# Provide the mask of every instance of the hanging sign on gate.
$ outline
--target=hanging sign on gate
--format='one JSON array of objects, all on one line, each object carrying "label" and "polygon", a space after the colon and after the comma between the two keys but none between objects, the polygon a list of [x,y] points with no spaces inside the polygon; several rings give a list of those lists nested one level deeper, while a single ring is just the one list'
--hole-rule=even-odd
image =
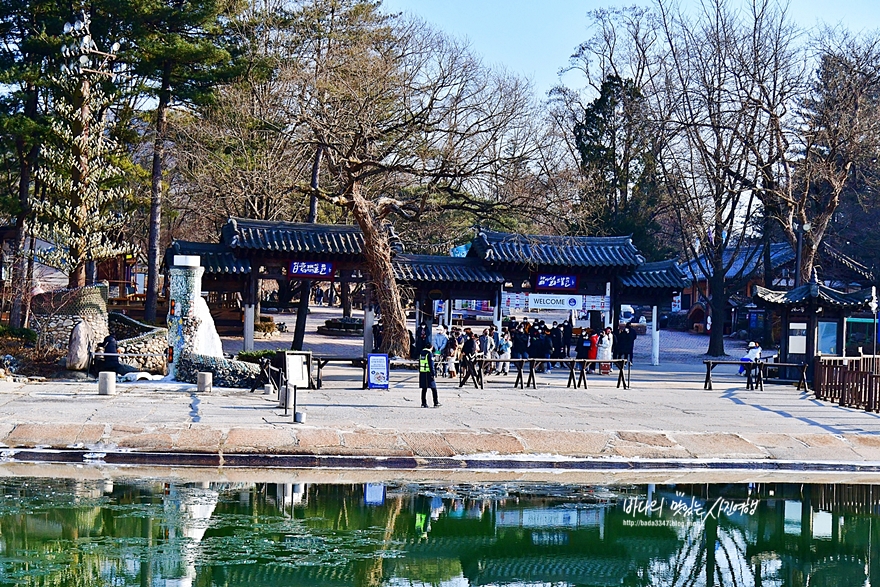
[{"label": "hanging sign on gate", "polygon": [[537,275],[537,281],[536,286],[538,289],[555,290],[577,290],[577,275],[567,275],[545,274],[542,273]]},{"label": "hanging sign on gate", "polygon": [[369,354],[367,359],[368,381],[368,389],[389,389],[389,359],[387,354]]},{"label": "hanging sign on gate", "polygon": [[580,309],[583,304],[583,295],[577,295],[541,294],[531,293],[528,297],[528,305],[530,310],[537,309],[562,310],[567,310]]},{"label": "hanging sign on gate", "polygon": [[334,272],[333,262],[292,261],[289,265],[288,278],[328,278],[333,276]]}]

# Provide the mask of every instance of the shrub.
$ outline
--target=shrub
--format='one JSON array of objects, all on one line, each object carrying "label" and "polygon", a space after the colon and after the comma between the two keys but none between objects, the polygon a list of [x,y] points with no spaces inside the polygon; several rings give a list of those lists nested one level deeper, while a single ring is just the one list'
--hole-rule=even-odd
[{"label": "shrub", "polygon": [[276,331],[276,326],[274,322],[266,322],[262,320],[254,325],[254,331],[264,333],[271,333]]},{"label": "shrub", "polygon": [[279,350],[265,349],[262,350],[246,351],[239,352],[237,356],[237,360],[250,363],[258,364],[260,359],[264,357],[272,358]]},{"label": "shrub", "polygon": [[27,328],[12,328],[4,325],[0,325],[0,337],[7,338],[11,338],[23,340],[24,342],[31,343],[36,343],[38,336],[35,331]]}]

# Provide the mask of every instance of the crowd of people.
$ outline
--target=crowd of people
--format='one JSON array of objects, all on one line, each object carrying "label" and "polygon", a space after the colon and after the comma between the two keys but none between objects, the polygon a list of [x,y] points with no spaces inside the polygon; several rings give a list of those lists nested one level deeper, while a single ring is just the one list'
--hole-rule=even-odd
[{"label": "crowd of people", "polygon": [[[594,359],[598,362],[614,359],[625,359],[631,363],[637,333],[631,323],[621,325],[616,334],[611,327],[596,330],[584,329],[575,337],[573,328],[569,321],[547,323],[538,319],[531,322],[527,316],[520,321],[511,318],[500,330],[493,325],[482,328],[452,326],[448,329],[442,325],[435,328],[429,341],[427,325],[422,324],[415,330],[413,354],[420,354],[423,349],[430,347],[433,361],[439,366],[440,376],[457,377],[469,362],[483,361],[483,373],[490,374],[509,375],[511,359],[542,359],[536,366],[536,371],[551,373],[553,369],[560,366],[559,360],[571,358],[573,348],[577,359]],[[596,364],[590,364],[591,371],[596,372]]]},{"label": "crowd of people", "polygon": [[[439,407],[435,377],[460,378],[460,387],[464,386],[470,379],[492,374],[507,376],[510,372],[510,361],[521,359],[542,359],[535,366],[535,371],[551,373],[553,368],[561,366],[560,360],[570,358],[574,346],[576,359],[586,360],[580,368],[588,368],[590,373],[610,374],[610,365],[602,362],[621,358],[632,364],[633,349],[637,334],[632,323],[622,324],[616,334],[610,327],[595,330],[583,329],[575,338],[574,329],[569,321],[547,323],[538,319],[531,321],[526,317],[519,321],[512,318],[499,330],[495,325],[479,328],[439,325],[430,337],[427,324],[418,325],[414,334],[410,332],[411,354],[419,358],[419,376],[422,393],[422,407],[427,407],[427,390],[431,388],[435,407]],[[373,327],[374,353],[381,347],[383,334],[381,321]],[[474,368],[478,362],[483,362],[481,371]]]}]

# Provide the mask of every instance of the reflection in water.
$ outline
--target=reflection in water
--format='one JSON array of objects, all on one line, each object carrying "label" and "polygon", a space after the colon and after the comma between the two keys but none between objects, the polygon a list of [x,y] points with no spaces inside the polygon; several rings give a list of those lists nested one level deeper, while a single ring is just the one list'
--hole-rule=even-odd
[{"label": "reflection in water", "polygon": [[266,585],[363,586],[386,585],[468,585],[783,586],[880,585],[880,492],[875,486],[791,485],[704,485],[600,487],[517,484],[448,486],[432,485],[173,484],[153,481],[107,482],[6,479],[0,497],[0,585],[223,586]]}]

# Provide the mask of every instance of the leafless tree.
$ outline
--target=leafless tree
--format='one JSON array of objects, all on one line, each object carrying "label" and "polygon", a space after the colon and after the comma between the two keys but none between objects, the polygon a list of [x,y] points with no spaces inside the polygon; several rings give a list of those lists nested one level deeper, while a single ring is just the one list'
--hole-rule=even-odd
[{"label": "leafless tree", "polygon": [[388,226],[392,215],[414,220],[434,209],[491,214],[493,210],[510,210],[506,192],[499,190],[528,159],[534,144],[531,91],[523,81],[507,74],[486,69],[465,45],[435,32],[420,22],[379,15],[371,3],[316,1],[307,7],[323,28],[334,30],[332,51],[324,47],[300,68],[300,87],[290,118],[308,132],[310,145],[321,152],[326,178],[318,191],[321,198],[347,210],[363,232],[366,263],[383,316],[385,351],[400,356],[408,356],[408,334],[400,296],[392,268]]},{"label": "leafless tree", "polygon": [[781,185],[768,199],[789,241],[795,246],[798,228],[810,223],[811,229],[803,232],[803,256],[799,269],[802,282],[809,282],[819,247],[840,205],[846,189],[861,173],[875,168],[880,152],[880,36],[855,36],[845,32],[826,31],[815,40],[818,58],[814,75],[808,78],[810,84],[794,115],[794,131]]},{"label": "leafless tree", "polygon": [[785,114],[796,94],[793,42],[797,36],[784,11],[770,0],[754,0],[747,9],[737,10],[723,0],[706,0],[690,15],[662,0],[657,1],[659,25],[667,51],[654,80],[655,111],[668,113],[663,117],[667,145],[659,160],[682,227],[683,243],[691,258],[696,258],[708,282],[711,310],[717,326],[711,332],[708,354],[724,355],[722,323],[730,284],[742,276],[731,275],[739,258],[762,232],[749,221],[762,211],[760,196],[777,185],[779,164],[787,150],[775,128],[786,123]]}]

